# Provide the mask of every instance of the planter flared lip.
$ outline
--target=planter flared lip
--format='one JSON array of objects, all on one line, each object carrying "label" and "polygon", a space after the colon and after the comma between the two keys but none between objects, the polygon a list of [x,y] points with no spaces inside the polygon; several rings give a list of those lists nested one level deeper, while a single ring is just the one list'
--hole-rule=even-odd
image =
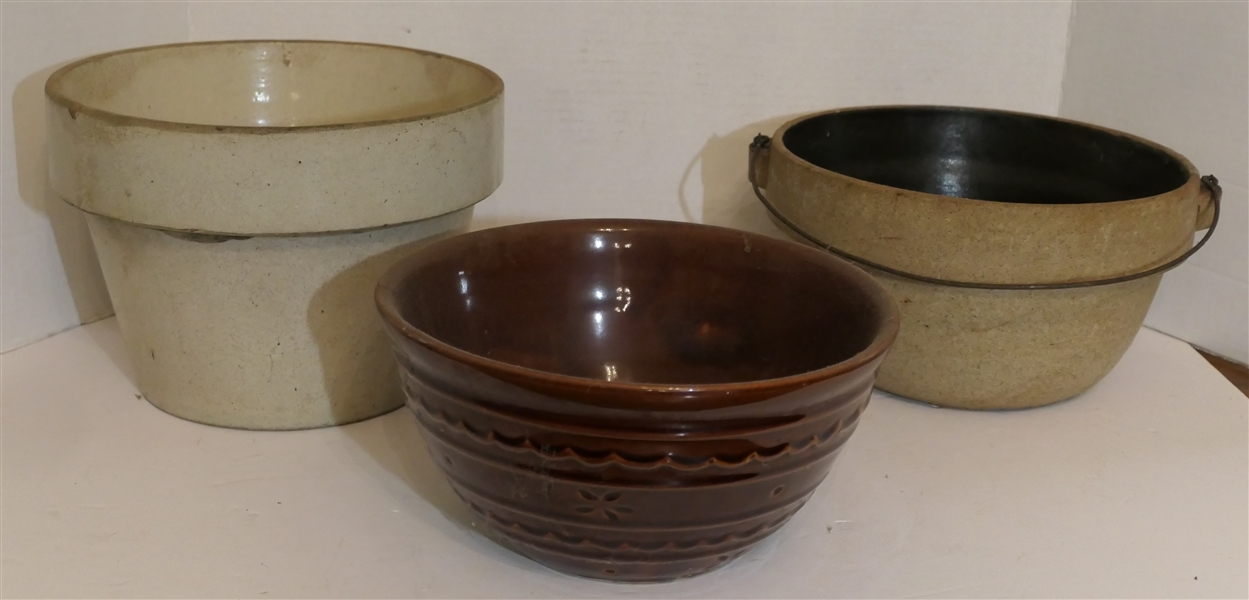
[{"label": "planter flared lip", "polygon": [[[914,197],[937,202],[948,202],[956,205],[977,206],[1012,206],[1055,209],[1079,209],[1079,207],[1102,207],[1116,204],[1146,202],[1166,197],[1186,188],[1199,188],[1201,175],[1194,165],[1183,155],[1156,142],[1122,131],[1075,120],[1027,112],[1000,109],[947,105],[903,104],[869,105],[840,108],[804,114],[788,121],[779,127],[772,137],[771,147],[791,161],[807,170],[820,175],[849,181],[866,188],[892,194],[903,191]],[[819,166],[798,155],[788,148],[784,142],[784,136],[792,127],[809,120],[830,115],[860,112],[892,111],[894,110],[923,110],[1008,115],[1067,124],[1124,138],[1163,153],[1178,163],[1187,171],[1188,177],[1184,184],[1156,195],[1120,200],[1066,204],[1007,202],[936,194],[872,182]]]},{"label": "planter flared lip", "polygon": [[184,229],[164,226],[126,219],[83,208],[64,198],[59,199],[73,208],[91,216],[134,227],[159,231],[164,233],[197,236],[229,238],[221,241],[242,240],[253,238],[297,238],[361,234],[411,225],[434,220],[474,209],[478,205],[493,194],[493,190],[486,195],[463,206],[432,215],[404,221],[344,229],[320,229],[305,231],[283,232],[272,233],[268,232],[233,232],[197,229]]},{"label": "planter flared lip", "polygon": [[[517,381],[592,392],[618,392],[630,394],[630,399],[619,402],[603,403],[578,400],[583,403],[634,411],[681,410],[685,400],[750,391],[774,389],[787,392],[860,370],[886,354],[898,335],[901,316],[896,304],[884,287],[866,272],[849,262],[822,251],[790,241],[730,228],[696,223],[646,219],[611,218],[536,221],[477,231],[438,241],[392,266],[380,279],[375,289],[375,302],[384,321],[403,337],[453,361],[467,365],[487,375],[504,374]],[[475,235],[487,231],[512,228],[539,229],[546,227],[571,227],[581,231],[611,231],[631,227],[667,228],[672,230],[707,229],[751,238],[751,243],[769,244],[832,266],[859,289],[863,290],[880,313],[880,323],[869,345],[850,357],[819,369],[776,378],[734,382],[701,384],[628,382],[610,381],[549,372],[495,360],[453,346],[408,323],[400,314],[395,293],[402,281],[423,261],[425,253],[445,244],[469,243]],[[774,396],[737,402],[727,401],[716,408],[724,408],[764,401]]]},{"label": "planter flared lip", "polygon": [[[504,82],[495,72],[475,62],[442,53],[396,45],[339,40],[295,39],[245,39],[171,43],[130,48],[93,55],[67,64],[50,75],[44,86],[46,98],[76,114],[84,114],[114,125],[144,127],[154,129],[195,133],[219,134],[224,133],[262,135],[289,133],[310,133],[349,130],[428,120],[465,111],[488,103],[502,96],[504,89]],[[84,65],[116,56],[175,48],[220,46],[255,46],[273,44],[306,44],[366,47],[402,51],[429,57],[450,60],[478,71],[490,79],[490,88],[483,96],[472,101],[446,110],[395,118],[351,121],[311,125],[275,126],[220,125],[171,121],[115,112],[84,104],[67,97],[62,89],[63,79],[72,71]]]}]

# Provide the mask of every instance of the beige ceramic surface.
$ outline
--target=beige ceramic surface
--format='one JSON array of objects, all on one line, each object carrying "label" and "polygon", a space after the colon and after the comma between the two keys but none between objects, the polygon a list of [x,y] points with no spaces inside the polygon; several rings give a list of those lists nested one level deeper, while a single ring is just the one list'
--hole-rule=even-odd
[{"label": "beige ceramic surface", "polygon": [[1139,200],[1090,204],[1047,205],[981,201],[922,193],[868,182],[823,170],[793,155],[783,146],[783,127],[773,138],[768,185],[769,199],[792,221],[838,249],[889,267],[924,276],[958,281],[1012,284],[1057,283],[1128,274],[1164,263],[1190,247],[1199,209],[1204,207],[1198,173],[1186,162],[1192,175],[1185,186],[1163,195]]},{"label": "beige ceramic surface", "polygon": [[[1198,172],[1187,160],[1171,152],[1191,174],[1184,186],[1156,197],[1106,203],[1038,205],[983,201],[935,195],[867,182],[817,167],[793,154],[784,145],[784,132],[809,115],[783,125],[773,137],[767,166],[757,169],[770,202],[788,219],[824,243],[875,263],[923,276],[969,282],[1017,284],[1058,283],[1130,274],[1162,264],[1191,247],[1194,231],[1209,225],[1211,196],[1200,185]],[[872,271],[899,301],[902,321],[899,337],[880,371],[876,386],[892,393],[942,406],[975,409],[1032,408],[1069,398],[1089,389],[1115,366],[1139,330],[1162,275],[1110,286],[1038,291],[984,290],[932,285]],[[802,238],[778,222],[795,240]]]},{"label": "beige ceramic surface", "polygon": [[[876,387],[902,396],[944,406],[968,409],[1010,409],[1040,406],[1081,394],[1110,372],[1134,339],[1161,281],[1161,274],[1123,283],[1097,287],[1060,290],[982,290],[931,285],[863,267],[880,281],[899,303],[900,333],[878,375]],[[814,245],[775,218],[772,222],[795,242]]]},{"label": "beige ceramic surface", "polygon": [[136,49],[89,58],[56,71],[47,82],[51,189],[61,198],[91,214],[90,225],[110,293],[134,364],[138,388],[157,406],[180,417],[209,424],[251,429],[297,429],[346,423],[381,414],[403,404],[371,299],[375,279],[388,264],[421,240],[467,229],[474,205],[496,189],[502,176],[502,82],[490,71],[462,60],[405,48],[349,43],[260,41],[187,44]]},{"label": "beige ceramic surface", "polygon": [[878,387],[899,395],[945,406],[974,409],[1022,408],[1046,404],[1080,394],[1109,373],[1135,338],[1162,277],[1157,275],[1130,282],[1083,289],[1027,291],[965,289],[924,284],[868,269],[900,303],[901,326],[907,330],[880,371]]},{"label": "beige ceramic surface", "polygon": [[51,188],[62,198],[85,211],[125,221],[176,230],[255,235],[357,230],[420,220],[458,210],[487,197],[502,178],[502,81],[488,70],[458,59],[397,47],[325,42],[229,42],[165,46],[127,51],[86,59],[55,72],[47,82]]},{"label": "beige ceramic surface", "polygon": [[451,214],[411,224],[356,233],[289,237],[260,237],[211,243],[185,240],[162,231],[91,215],[88,221],[140,389],[149,401],[169,413],[192,421],[245,429],[297,429],[349,423],[372,417],[403,406],[394,362],[373,305],[372,290],[382,271],[427,240],[467,230],[473,207]]}]

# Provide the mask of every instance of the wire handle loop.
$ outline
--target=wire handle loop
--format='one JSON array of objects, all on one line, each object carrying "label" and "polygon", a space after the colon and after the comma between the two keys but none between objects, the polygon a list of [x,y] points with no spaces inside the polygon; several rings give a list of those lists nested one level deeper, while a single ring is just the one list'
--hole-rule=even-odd
[{"label": "wire handle loop", "polygon": [[1203,187],[1210,193],[1213,212],[1211,223],[1203,237],[1187,251],[1166,263],[1137,273],[1102,279],[1058,283],[1018,284],[989,283],[949,280],[924,276],[903,271],[867,260],[836,248],[817,239],[782,214],[763,194],[757,181],[760,157],[766,156],[770,158],[771,138],[760,133],[755,137],[750,146],[748,177],[755,194],[767,210],[779,221],[812,244],[842,258],[866,267],[900,277],[924,283],[951,287],[1002,290],[1048,290],[1082,288],[1116,284],[1140,279],[1168,271],[1180,265],[1202,248],[1212,236],[1219,222],[1222,190],[1216,177],[1212,175],[1203,176],[1200,181]]}]

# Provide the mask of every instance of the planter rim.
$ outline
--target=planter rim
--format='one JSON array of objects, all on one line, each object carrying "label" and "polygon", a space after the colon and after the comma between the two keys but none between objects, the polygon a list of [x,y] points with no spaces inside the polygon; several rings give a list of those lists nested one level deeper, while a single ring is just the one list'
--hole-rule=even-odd
[{"label": "planter rim", "polygon": [[[66,204],[90,215],[136,227],[155,230],[194,241],[208,243],[266,237],[273,238],[289,238],[348,235],[384,230],[436,219],[474,207],[490,196],[486,196],[464,205],[441,213],[415,219],[349,229],[334,229],[272,233],[252,232],[245,233],[168,227],[150,223],[122,218],[81,207],[64,198],[59,199]],[[199,240],[192,239],[201,236],[205,239]]]},{"label": "planter rim", "polygon": [[[258,135],[334,131],[425,120],[463,111],[484,104],[501,96],[504,90],[504,82],[495,72],[477,63],[441,53],[396,45],[350,41],[299,39],[247,39],[172,43],[131,48],[93,55],[70,63],[55,71],[45,83],[45,94],[50,101],[69,110],[73,114],[86,114],[113,125],[134,126],[194,133],[237,133]],[[81,66],[115,56],[184,47],[229,46],[254,46],[267,44],[296,44],[352,46],[396,50],[429,57],[450,60],[478,71],[490,80],[490,88],[483,96],[471,102],[441,111],[388,119],[361,120],[326,124],[283,126],[271,126],[217,125],[169,121],[119,113],[83,104],[68,97],[63,90],[64,79],[73,71]]]}]

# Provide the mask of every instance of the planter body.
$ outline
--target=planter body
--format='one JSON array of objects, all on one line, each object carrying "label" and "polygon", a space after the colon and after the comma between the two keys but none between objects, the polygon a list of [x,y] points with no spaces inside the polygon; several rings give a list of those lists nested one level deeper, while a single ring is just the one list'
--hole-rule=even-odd
[{"label": "planter body", "polygon": [[[1209,225],[1210,200],[1193,165],[1175,153],[1126,134],[1066,121],[1010,113],[922,107],[886,107],[829,112],[798,119],[781,127],[772,140],[767,166],[756,166],[770,202],[789,221],[825,244],[871,262],[920,276],[975,283],[1022,284],[1075,282],[1137,273],[1167,262],[1191,248],[1194,231]],[[1075,396],[1093,386],[1117,364],[1141,325],[1162,275],[1112,285],[1054,290],[1003,290],[962,288],[921,282],[869,269],[898,300],[902,319],[899,338],[880,371],[877,386],[892,393],[941,406],[976,409],[1004,409],[1040,406]],[[1007,202],[947,196],[876,183],[818,166],[794,152],[788,131],[812,119],[835,117],[855,111],[926,110],[978,113],[1056,124],[1064,135],[1108,136],[1152,149],[1172,161],[1178,175],[1176,186],[1149,197],[1101,202],[1050,203],[1043,193],[1033,202]],[[797,240],[799,235],[777,222]]]},{"label": "planter body", "polygon": [[92,215],[87,218],[140,390],[151,403],[171,414],[200,423],[239,428],[273,430],[307,428],[350,423],[388,412],[404,405],[391,354],[376,315],[371,290],[384,269],[425,241],[467,230],[473,209],[469,207],[451,214],[406,225],[353,233],[290,237],[260,237],[211,243],[182,239],[161,231]]},{"label": "planter body", "polygon": [[502,177],[502,82],[490,71],[458,59],[404,48],[348,43],[255,41],[184,44],[136,49],[84,59],[53,74],[47,83],[50,188],[63,200],[86,212],[113,302],[134,365],[138,388],[153,404],[177,416],[208,424],[251,429],[297,429],[353,422],[397,408],[402,403],[369,293],[385,266],[422,240],[466,230],[475,204],[497,189]]}]

